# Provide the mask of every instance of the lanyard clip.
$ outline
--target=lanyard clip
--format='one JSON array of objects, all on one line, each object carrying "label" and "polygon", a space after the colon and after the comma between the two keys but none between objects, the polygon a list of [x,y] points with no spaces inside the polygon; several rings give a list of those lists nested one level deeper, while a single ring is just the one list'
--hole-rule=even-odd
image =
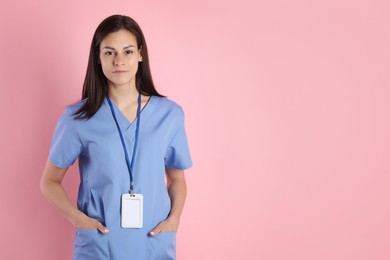
[{"label": "lanyard clip", "polygon": [[135,197],[134,192],[133,185],[134,187],[134,183],[132,180],[130,183],[130,187],[129,194],[130,192],[130,197]]},{"label": "lanyard clip", "polygon": [[130,193],[130,197],[135,197],[134,190],[132,189],[128,192]]}]

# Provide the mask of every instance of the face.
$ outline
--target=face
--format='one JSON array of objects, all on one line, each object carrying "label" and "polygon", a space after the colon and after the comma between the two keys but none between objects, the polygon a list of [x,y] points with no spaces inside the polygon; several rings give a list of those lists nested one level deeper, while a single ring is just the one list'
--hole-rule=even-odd
[{"label": "face", "polygon": [[102,41],[100,45],[100,52],[99,57],[102,70],[108,81],[108,86],[121,86],[127,85],[135,87],[135,78],[138,68],[138,62],[142,61],[141,50],[137,48],[137,44],[136,37],[130,32],[122,28],[121,30],[108,34]]}]

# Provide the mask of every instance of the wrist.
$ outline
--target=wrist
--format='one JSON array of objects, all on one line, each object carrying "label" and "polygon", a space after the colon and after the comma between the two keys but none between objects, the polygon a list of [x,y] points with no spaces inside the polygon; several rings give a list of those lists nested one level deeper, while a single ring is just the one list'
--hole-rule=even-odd
[{"label": "wrist", "polygon": [[167,219],[168,221],[173,222],[178,224],[180,221],[180,216],[174,214],[170,214]]},{"label": "wrist", "polygon": [[83,221],[83,219],[87,216],[84,213],[78,210],[76,210],[69,218],[70,222],[74,225],[72,226],[78,227]]}]

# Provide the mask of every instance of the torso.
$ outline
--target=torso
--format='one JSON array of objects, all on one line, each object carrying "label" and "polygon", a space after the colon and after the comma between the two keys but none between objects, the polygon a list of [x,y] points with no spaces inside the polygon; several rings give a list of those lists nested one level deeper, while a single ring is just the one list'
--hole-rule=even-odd
[{"label": "torso", "polygon": [[[93,117],[88,120],[77,120],[71,115],[84,104],[85,100],[68,107],[62,119],[58,134],[51,150],[51,160],[57,165],[68,167],[78,158],[80,175],[80,184],[77,202],[78,209],[88,216],[96,219],[105,225],[111,232],[106,236],[95,230],[77,229],[74,246],[74,260],[89,259],[99,260],[114,259],[128,259],[129,254],[133,259],[175,259],[176,232],[162,232],[156,237],[148,236],[149,232],[168,216],[171,208],[171,201],[165,183],[165,168],[176,168],[187,169],[192,165],[185,138],[175,139],[179,130],[183,127],[183,112],[179,105],[167,98],[142,96],[142,108],[140,130],[133,174],[134,180],[134,191],[144,195],[143,208],[143,227],[139,229],[126,229],[121,227],[121,196],[129,191],[130,176],[117,126],[120,127],[130,158],[134,147],[136,127],[114,103],[110,106],[107,99],[104,99],[103,104]],[[136,115],[136,100],[134,105],[128,105],[127,116],[134,114],[131,118],[134,122]],[[111,108],[115,111],[118,125],[115,124]],[[77,152],[72,152],[77,148]]]}]

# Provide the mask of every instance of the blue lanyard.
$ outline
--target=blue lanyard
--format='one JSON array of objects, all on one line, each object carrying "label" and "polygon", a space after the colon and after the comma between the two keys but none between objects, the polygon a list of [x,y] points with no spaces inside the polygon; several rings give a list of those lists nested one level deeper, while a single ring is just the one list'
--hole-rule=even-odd
[{"label": "blue lanyard", "polygon": [[108,102],[114,119],[119,133],[123,148],[125,155],[126,161],[130,176],[130,191],[129,191],[131,196],[134,196],[134,192],[133,187],[134,184],[133,179],[133,175],[132,175],[134,164],[136,152],[138,141],[139,130],[140,120],[141,97],[141,93],[139,93],[138,98],[137,116],[137,120],[135,136],[135,142],[134,144],[132,158],[130,164],[125,142],[123,136],[122,132],[118,123],[114,109],[111,101],[108,95],[107,94],[106,98]]}]

